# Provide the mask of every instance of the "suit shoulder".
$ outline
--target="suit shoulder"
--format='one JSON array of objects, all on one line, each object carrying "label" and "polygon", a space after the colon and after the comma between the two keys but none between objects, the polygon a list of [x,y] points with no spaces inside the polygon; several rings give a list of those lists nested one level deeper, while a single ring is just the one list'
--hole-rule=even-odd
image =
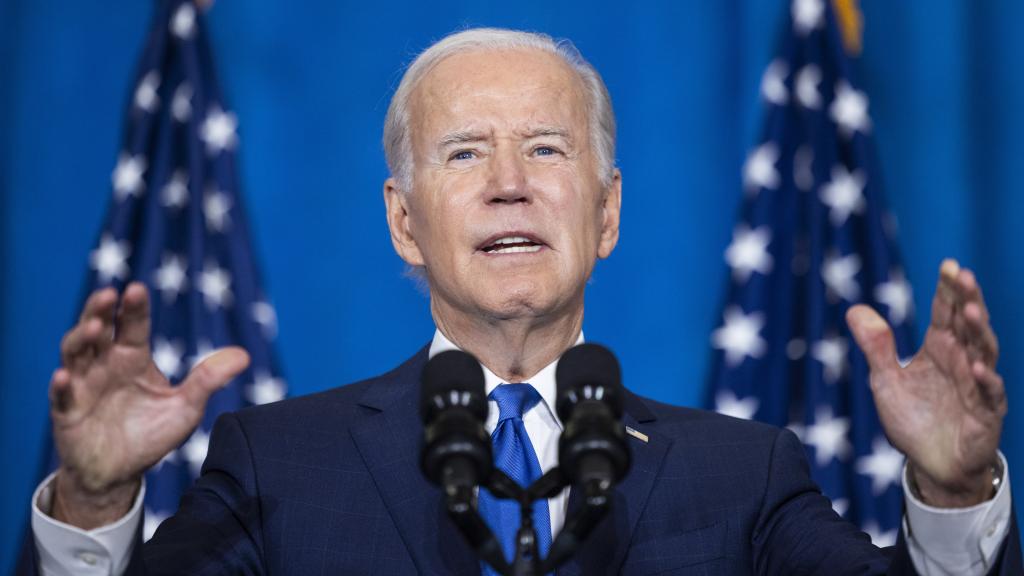
[{"label": "suit shoulder", "polygon": [[734,417],[703,409],[670,405],[640,396],[633,397],[644,405],[655,419],[655,427],[668,436],[684,435],[693,440],[712,438],[718,441],[733,439],[739,441],[774,441],[783,429],[769,424]]},{"label": "suit shoulder", "polygon": [[336,419],[343,419],[355,411],[364,402],[371,406],[384,403],[389,399],[404,396],[414,391],[422,367],[424,349],[399,366],[383,374],[318,392],[286,399],[277,402],[245,408],[234,413],[243,424],[263,422],[300,421],[326,416]]}]

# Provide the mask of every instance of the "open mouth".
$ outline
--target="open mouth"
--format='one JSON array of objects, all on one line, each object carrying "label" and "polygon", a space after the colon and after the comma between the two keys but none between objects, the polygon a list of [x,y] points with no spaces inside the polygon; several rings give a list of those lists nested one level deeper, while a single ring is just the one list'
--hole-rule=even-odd
[{"label": "open mouth", "polygon": [[488,254],[503,254],[532,253],[540,251],[544,246],[544,244],[534,239],[525,236],[517,235],[508,235],[489,240],[479,249]]}]

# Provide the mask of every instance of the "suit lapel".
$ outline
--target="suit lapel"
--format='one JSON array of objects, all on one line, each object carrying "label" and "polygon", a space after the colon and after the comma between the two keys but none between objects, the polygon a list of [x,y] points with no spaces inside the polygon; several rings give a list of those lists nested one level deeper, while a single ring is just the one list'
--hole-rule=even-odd
[{"label": "suit lapel", "polygon": [[365,414],[350,427],[352,436],[382,499],[419,573],[426,574],[462,574],[479,572],[479,565],[474,554],[445,512],[442,492],[426,480],[420,472],[419,457],[422,440],[422,426],[418,408],[420,374],[427,358],[428,349],[424,348],[417,355],[395,370],[379,379],[367,389],[359,403],[365,408]]},{"label": "suit lapel", "polygon": [[[597,526],[572,559],[556,572],[561,576],[588,574],[618,573],[630,544],[633,533],[672,440],[653,430],[650,424],[656,421],[656,417],[639,397],[627,392],[623,421],[625,425],[648,436],[647,442],[628,435],[632,458],[630,470],[626,477],[616,488],[611,510],[608,516]],[[577,490],[570,490],[568,514],[573,514],[583,503]]]}]

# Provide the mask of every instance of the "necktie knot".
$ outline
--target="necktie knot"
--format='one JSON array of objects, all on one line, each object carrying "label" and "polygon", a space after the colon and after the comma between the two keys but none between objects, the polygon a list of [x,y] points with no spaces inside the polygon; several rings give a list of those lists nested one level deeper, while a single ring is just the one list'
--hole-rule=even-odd
[{"label": "necktie knot", "polygon": [[489,394],[489,398],[498,404],[499,412],[499,422],[515,418],[521,420],[525,412],[529,410],[542,399],[534,387],[527,383],[500,384]]}]

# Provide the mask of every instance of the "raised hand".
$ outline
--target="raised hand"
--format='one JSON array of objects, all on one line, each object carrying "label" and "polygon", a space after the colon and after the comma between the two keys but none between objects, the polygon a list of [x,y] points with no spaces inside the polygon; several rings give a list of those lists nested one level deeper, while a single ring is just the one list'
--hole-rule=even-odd
[{"label": "raised hand", "polygon": [[906,367],[899,366],[891,329],[873,309],[863,305],[854,306],[847,312],[847,321],[870,366],[870,382],[882,424],[892,444],[909,458],[911,474],[927,504],[943,507],[964,507],[989,499],[992,491],[992,471],[1007,405],[1003,381],[995,370],[998,354],[998,345],[979,286],[973,273],[949,259],[941,264],[938,284],[932,305],[931,322],[921,348]]},{"label": "raised hand", "polygon": [[77,325],[67,332],[61,344],[62,366],[54,372],[49,389],[54,436],[61,462],[52,513],[56,518],[87,529],[114,521],[128,511],[144,471],[182,442],[200,422],[208,397],[246,367],[250,359],[243,349],[237,347],[221,349],[198,364],[181,384],[173,388],[152,360],[149,346],[150,332],[149,296],[144,285],[134,282],[126,288],[118,308],[118,294],[112,287],[94,292],[86,302]]}]

